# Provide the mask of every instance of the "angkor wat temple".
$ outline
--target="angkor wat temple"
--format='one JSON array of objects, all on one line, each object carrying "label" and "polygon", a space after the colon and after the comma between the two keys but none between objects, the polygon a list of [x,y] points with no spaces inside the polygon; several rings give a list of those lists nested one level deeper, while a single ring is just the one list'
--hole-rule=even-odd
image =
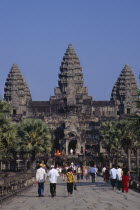
[{"label": "angkor wat temple", "polygon": [[49,101],[32,101],[31,93],[16,64],[13,64],[6,80],[5,87],[4,99],[10,103],[12,107],[12,113],[11,113],[13,120],[19,121],[25,118],[40,118],[44,120],[52,132],[54,147],[61,150],[64,147],[67,155],[71,148],[78,153],[82,152],[86,148],[93,147],[95,153],[101,151],[98,132],[99,125],[102,120],[112,119],[116,119],[131,113],[135,113],[136,109],[135,101],[137,100],[137,87],[135,79],[131,69],[130,69],[129,65],[125,65],[120,74],[112,90],[110,101],[94,101],[91,96],[88,95],[87,87],[84,87],[84,82],[82,70],[79,60],[71,44],[69,44],[61,62],[58,85],[54,90],[54,96],[51,96]]}]

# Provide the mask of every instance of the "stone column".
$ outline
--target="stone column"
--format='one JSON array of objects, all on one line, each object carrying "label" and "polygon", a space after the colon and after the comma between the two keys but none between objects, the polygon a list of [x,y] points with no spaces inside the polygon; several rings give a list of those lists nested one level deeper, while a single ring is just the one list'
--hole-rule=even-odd
[{"label": "stone column", "polygon": [[78,140],[77,141],[77,150],[80,155],[80,144]]},{"label": "stone column", "polygon": [[2,170],[2,160],[0,163],[0,170]]},{"label": "stone column", "polygon": [[69,142],[70,141],[66,140],[66,155],[68,155],[68,148]]},{"label": "stone column", "polygon": [[106,150],[102,147],[102,143],[100,143],[100,153],[104,153],[105,151]]},{"label": "stone column", "polygon": [[83,149],[84,159],[85,157],[85,143],[83,143]]}]

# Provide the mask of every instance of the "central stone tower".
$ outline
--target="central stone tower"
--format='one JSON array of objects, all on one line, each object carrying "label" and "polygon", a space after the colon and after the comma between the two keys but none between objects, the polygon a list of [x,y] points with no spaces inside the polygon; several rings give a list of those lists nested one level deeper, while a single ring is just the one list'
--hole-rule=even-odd
[{"label": "central stone tower", "polygon": [[[54,89],[54,97],[53,95],[50,99],[51,108],[57,105],[56,110],[57,108],[57,113],[55,116],[55,120],[58,125],[59,123],[59,128],[61,128],[63,134],[63,138],[59,137],[60,133],[60,129],[56,137],[56,141],[65,148],[66,153],[67,155],[72,147],[75,152],[81,151],[81,148],[85,149],[85,141],[81,136],[81,131],[80,127],[81,127],[80,123],[84,121],[84,116],[87,116],[87,119],[90,119],[91,115],[92,106],[92,97],[89,97],[87,87],[84,87],[84,83],[82,70],[79,59],[74,50],[72,44],[69,44],[63,57],[60,67],[60,71],[59,76],[58,85],[59,86]],[[55,111],[54,109],[53,114]],[[50,123],[50,118],[49,121]]]},{"label": "central stone tower", "polygon": [[87,88],[83,86],[84,83],[83,78],[82,67],[80,66],[80,62],[72,46],[72,44],[69,44],[65,54],[64,53],[63,59],[61,63],[59,76],[58,85],[60,87],[55,88],[54,92],[55,94],[55,96],[51,97],[51,100],[55,100],[56,99],[61,101],[71,110],[73,110],[75,106],[76,107],[80,106],[80,104],[83,104],[84,99],[85,100],[91,100],[91,97],[88,96],[88,92]]}]

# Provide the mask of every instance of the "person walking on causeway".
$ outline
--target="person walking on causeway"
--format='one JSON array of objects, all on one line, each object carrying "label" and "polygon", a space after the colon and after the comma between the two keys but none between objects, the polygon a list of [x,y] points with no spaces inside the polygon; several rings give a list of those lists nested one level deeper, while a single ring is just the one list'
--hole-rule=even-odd
[{"label": "person walking on causeway", "polygon": [[117,187],[120,191],[122,184],[122,170],[120,166],[118,166],[117,171],[117,183],[118,183]]},{"label": "person walking on causeway", "polygon": [[122,191],[124,194],[124,190],[127,194],[128,192],[129,184],[130,172],[127,166],[128,165],[124,165],[124,168],[122,170],[123,175],[122,176]]},{"label": "person walking on causeway", "polygon": [[117,171],[114,164],[113,164],[111,169],[110,172],[110,178],[113,191],[114,190],[116,182],[117,175]]},{"label": "person walking on causeway", "polygon": [[50,192],[52,197],[56,196],[56,187],[57,179],[59,175],[58,170],[54,168],[54,165],[51,165],[51,169],[48,173],[48,175],[50,183]]},{"label": "person walking on causeway", "polygon": [[36,176],[36,182],[38,185],[38,193],[39,197],[44,197],[44,185],[46,178],[46,172],[44,168],[43,169],[43,164],[40,164],[39,167],[39,169],[37,169]]},{"label": "person walking on causeway", "polygon": [[66,173],[67,179],[67,186],[68,196],[72,195],[73,191],[73,183],[76,183],[74,177],[73,172],[72,174],[72,170],[70,167],[67,171],[67,175]]},{"label": "person walking on causeway", "polygon": [[90,169],[90,174],[92,179],[92,183],[95,182],[95,175],[97,171],[95,167],[93,166],[91,166]]}]

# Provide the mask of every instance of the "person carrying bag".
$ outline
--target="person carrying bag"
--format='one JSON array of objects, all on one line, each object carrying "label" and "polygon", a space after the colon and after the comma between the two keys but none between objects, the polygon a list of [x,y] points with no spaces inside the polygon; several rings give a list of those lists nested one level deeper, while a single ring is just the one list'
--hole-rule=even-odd
[{"label": "person carrying bag", "polygon": [[76,183],[74,177],[73,172],[72,174],[72,170],[70,167],[67,171],[67,175],[66,173],[67,179],[67,186],[68,196],[71,196],[73,192],[73,188],[75,188],[73,186],[73,182],[75,184]]}]

